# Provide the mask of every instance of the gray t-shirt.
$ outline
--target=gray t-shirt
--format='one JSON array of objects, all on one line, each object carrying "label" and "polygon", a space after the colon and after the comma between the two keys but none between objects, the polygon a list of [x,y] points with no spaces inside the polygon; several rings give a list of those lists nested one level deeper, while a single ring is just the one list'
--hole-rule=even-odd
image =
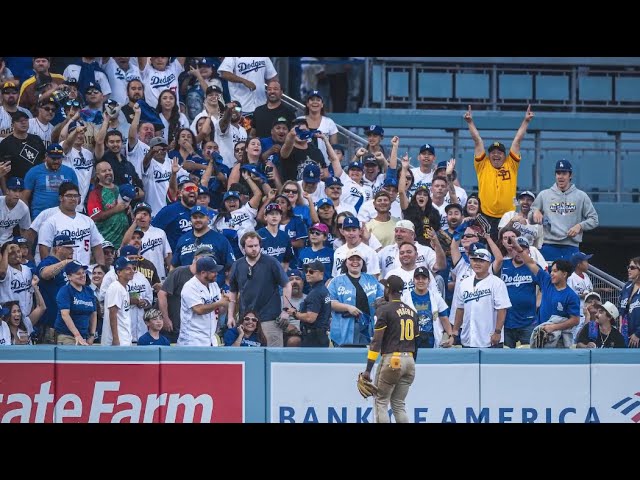
[{"label": "gray t-shirt", "polygon": [[[238,307],[240,316],[250,310],[255,311],[261,322],[274,320],[280,315],[282,308],[279,287],[284,287],[289,281],[281,264],[273,257],[261,254],[258,262],[250,268],[245,257],[234,262],[231,268],[229,285],[231,292],[240,292]],[[249,267],[252,271],[249,276]]]},{"label": "gray t-shirt", "polygon": [[190,265],[181,266],[170,272],[163,284],[162,290],[168,293],[168,309],[171,320],[173,324],[175,335],[179,331],[180,325],[181,292],[184,285],[188,281],[194,276],[190,269]]}]

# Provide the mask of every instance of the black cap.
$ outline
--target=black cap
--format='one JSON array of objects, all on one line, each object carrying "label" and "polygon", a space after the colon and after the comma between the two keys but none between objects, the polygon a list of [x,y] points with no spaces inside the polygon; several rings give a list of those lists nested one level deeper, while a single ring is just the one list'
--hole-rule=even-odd
[{"label": "black cap", "polygon": [[11,113],[12,121],[13,122],[17,122],[23,119],[29,119],[29,116],[24,112],[20,110],[17,110],[17,111],[12,114]]},{"label": "black cap", "polygon": [[387,287],[388,287],[391,292],[400,293],[404,290],[404,282],[399,276],[395,275],[392,275],[380,282]]},{"label": "black cap", "polygon": [[450,209],[454,208],[458,209],[461,212],[463,212],[463,208],[460,204],[456,203],[453,203],[446,205],[444,209],[447,214]]},{"label": "black cap", "polygon": [[422,276],[429,277],[429,270],[425,267],[419,267],[415,269],[414,274],[413,276],[415,277],[420,275]]},{"label": "black cap", "polygon": [[325,264],[317,260],[305,265],[304,266],[305,274],[307,270],[311,269],[323,272],[324,274],[325,270]]},{"label": "black cap", "polygon": [[498,149],[501,151],[505,154],[506,154],[506,149],[505,145],[500,142],[496,142],[493,142],[488,149],[489,154],[492,150],[497,149]]}]

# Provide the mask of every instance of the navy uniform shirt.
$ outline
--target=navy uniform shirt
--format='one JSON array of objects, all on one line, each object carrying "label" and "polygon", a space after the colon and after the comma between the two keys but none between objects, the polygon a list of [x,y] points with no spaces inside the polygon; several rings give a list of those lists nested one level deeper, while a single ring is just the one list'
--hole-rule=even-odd
[{"label": "navy uniform shirt", "polygon": [[[218,265],[222,265],[226,268],[230,268],[235,259],[231,245],[225,236],[213,230],[210,230],[200,237],[196,237],[192,229],[180,237],[173,252],[172,264],[175,266],[185,266],[190,265],[193,261],[193,254],[198,247],[205,246],[213,250],[215,260]],[[224,269],[218,272],[217,281],[219,285],[223,285],[225,280]]]},{"label": "navy uniform shirt", "polygon": [[185,233],[192,230],[190,208],[184,206],[180,200],[173,203],[162,208],[154,217],[151,225],[165,231],[169,243],[173,252],[180,237]]},{"label": "navy uniform shirt", "polygon": [[281,264],[283,261],[292,262],[295,258],[291,242],[287,234],[283,231],[279,229],[275,237],[265,226],[257,231],[258,235],[262,238],[261,249],[262,254],[271,256],[277,259]]},{"label": "navy uniform shirt", "polygon": [[46,280],[41,277],[42,270],[46,267],[59,263],[60,261],[57,257],[50,255],[41,261],[33,272],[40,277],[39,287],[45,303],[47,307],[40,321],[43,324],[53,328],[56,318],[58,308],[50,308],[51,305],[56,305],[56,297],[58,292],[68,281],[63,269],[54,277],[50,280]]},{"label": "navy uniform shirt", "polygon": [[82,337],[87,337],[89,333],[89,324],[92,314],[96,312],[97,304],[96,298],[90,287],[85,286],[79,291],[75,289],[72,285],[66,284],[58,293],[56,297],[57,307],[57,314],[54,327],[57,332],[67,335],[74,336],[68,328],[61,316],[61,310],[65,309],[70,310],[70,315],[74,324],[80,333]]},{"label": "navy uniform shirt", "polygon": [[313,312],[318,314],[315,322],[311,324],[301,321],[301,325],[305,325],[310,327],[324,330],[328,330],[330,326],[331,310],[331,300],[328,289],[326,287],[323,281],[321,281],[314,284],[308,294],[302,302],[299,311],[302,313],[309,312]]}]

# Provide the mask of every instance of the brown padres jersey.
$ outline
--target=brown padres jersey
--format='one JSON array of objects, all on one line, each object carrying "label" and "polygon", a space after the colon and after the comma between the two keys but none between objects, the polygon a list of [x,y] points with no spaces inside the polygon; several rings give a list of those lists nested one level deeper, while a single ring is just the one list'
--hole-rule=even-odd
[{"label": "brown padres jersey", "polygon": [[382,341],[381,353],[384,354],[396,352],[415,352],[415,339],[419,334],[419,330],[417,327],[417,313],[406,304],[400,301],[390,301],[379,307],[376,311],[376,322],[374,328],[376,330],[385,329]]}]

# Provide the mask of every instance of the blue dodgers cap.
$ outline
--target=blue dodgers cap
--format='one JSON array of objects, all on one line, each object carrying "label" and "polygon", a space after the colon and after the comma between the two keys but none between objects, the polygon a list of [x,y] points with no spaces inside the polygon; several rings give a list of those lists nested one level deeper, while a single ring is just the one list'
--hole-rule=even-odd
[{"label": "blue dodgers cap", "polygon": [[368,154],[363,155],[362,160],[361,158],[362,162],[363,165],[369,163],[371,163],[377,165],[378,163],[376,159],[374,154],[370,153],[366,153]]},{"label": "blue dodgers cap", "polygon": [[491,262],[491,255],[487,249],[483,248],[477,248],[470,252],[469,258],[472,259],[478,259],[483,260],[489,262]]},{"label": "blue dodgers cap", "polygon": [[197,215],[195,214],[200,214],[206,216],[208,216],[208,208],[205,206],[200,205],[196,205],[190,209],[190,216]]},{"label": "blue dodgers cap", "polygon": [[320,174],[321,174],[319,166],[315,163],[310,163],[304,168],[303,173],[303,181],[306,183],[320,183]]},{"label": "blue dodgers cap", "polygon": [[523,248],[530,248],[530,244],[527,238],[525,237],[517,237],[516,242]]},{"label": "blue dodgers cap", "polygon": [[21,245],[26,245],[28,244],[28,240],[25,238],[21,236],[14,236],[12,240],[18,244]]},{"label": "blue dodgers cap", "polygon": [[585,260],[590,260],[588,259],[592,258],[593,254],[586,254],[582,252],[577,252],[571,256],[571,262],[574,267],[579,263]]},{"label": "blue dodgers cap", "polygon": [[384,130],[381,126],[377,125],[371,125],[365,129],[365,135],[375,134],[376,135],[384,136]]},{"label": "blue dodgers cap", "polygon": [[555,172],[572,172],[572,166],[570,162],[564,159],[560,160],[556,162]]},{"label": "blue dodgers cap", "polygon": [[227,191],[223,196],[223,201],[224,201],[230,198],[237,198],[239,201],[240,197],[240,193],[236,191]]},{"label": "blue dodgers cap", "polygon": [[398,186],[398,182],[396,178],[389,178],[391,177],[384,179],[383,187],[393,187],[397,188]]},{"label": "blue dodgers cap", "polygon": [[447,161],[439,161],[435,170],[442,169],[446,169],[447,165]]},{"label": "blue dodgers cap", "polygon": [[427,143],[422,145],[421,144],[419,151],[421,153],[427,152],[432,154],[435,155],[435,148],[429,144]]},{"label": "blue dodgers cap", "polygon": [[492,150],[497,149],[501,151],[502,153],[506,154],[506,148],[504,144],[500,142],[496,141],[489,146],[488,150],[489,154]]},{"label": "blue dodgers cap", "polygon": [[269,203],[265,208],[265,214],[267,214],[273,211],[280,212],[278,213],[282,213],[282,209],[280,205],[277,203]]},{"label": "blue dodgers cap", "polygon": [[286,273],[287,277],[298,277],[302,279],[304,279],[304,276],[301,270],[299,269],[288,269]]},{"label": "blue dodgers cap", "polygon": [[52,247],[58,247],[62,246],[77,247],[77,246],[73,240],[67,235],[60,234],[60,235],[55,236],[52,243]]},{"label": "blue dodgers cap", "polygon": [[178,187],[179,186],[181,186],[185,184],[186,183],[193,183],[188,175],[182,175],[177,178]]},{"label": "blue dodgers cap", "polygon": [[150,215],[152,213],[152,209],[151,205],[145,202],[139,202],[134,209],[133,212],[135,214],[142,210],[146,210]]},{"label": "blue dodgers cap", "polygon": [[117,258],[113,265],[114,269],[116,272],[120,271],[130,265],[133,266],[134,262],[130,260],[125,256],[120,256],[122,257]]},{"label": "blue dodgers cap", "polygon": [[139,249],[132,245],[127,245],[120,248],[119,254],[121,257],[125,257],[131,255],[138,255],[139,253]]},{"label": "blue dodgers cap", "polygon": [[330,206],[334,206],[334,205],[331,199],[327,198],[321,198],[315,205],[316,209],[320,209],[321,207],[329,205]]},{"label": "blue dodgers cap", "polygon": [[22,190],[25,188],[24,185],[24,180],[18,177],[12,177],[8,179],[6,184],[8,189],[15,190]]},{"label": "blue dodgers cap", "polygon": [[0,317],[5,317],[9,315],[10,314],[10,310],[8,307],[4,307],[4,306],[0,308]]},{"label": "blue dodgers cap", "polygon": [[47,155],[51,158],[57,159],[58,158],[62,158],[64,155],[63,149],[61,145],[57,143],[51,143],[47,148]]},{"label": "blue dodgers cap", "polygon": [[201,185],[198,188],[197,196],[204,195],[210,195],[209,189],[208,188]]},{"label": "blue dodgers cap", "polygon": [[305,102],[309,100],[309,99],[313,97],[317,97],[323,100],[323,97],[319,90],[312,90],[307,94]]},{"label": "blue dodgers cap", "polygon": [[85,265],[76,260],[73,260],[73,261],[67,264],[64,269],[64,272],[68,275],[72,274],[76,272],[81,269],[87,270],[85,269],[89,268]]},{"label": "blue dodgers cap", "polygon": [[99,84],[100,83],[89,82],[84,90],[83,94],[87,95],[86,94],[86,92],[90,90],[98,90],[101,94],[102,92],[102,90]]},{"label": "blue dodgers cap", "polygon": [[122,199],[126,202],[133,200],[134,199],[136,195],[136,191],[134,186],[130,184],[122,184],[119,188],[119,192]]},{"label": "blue dodgers cap", "polygon": [[213,256],[204,256],[206,257],[199,258],[196,262],[196,273],[207,272],[219,272],[223,267],[222,265],[218,265],[215,260]]},{"label": "blue dodgers cap", "polygon": [[334,176],[332,176],[325,180],[325,188],[327,188],[335,185],[342,186],[343,186],[343,184],[339,178]]},{"label": "blue dodgers cap", "polygon": [[360,223],[357,217],[346,216],[348,217],[344,217],[342,228],[344,229],[349,228],[360,228]]},{"label": "blue dodgers cap", "polygon": [[363,170],[363,165],[361,162],[357,161],[352,161],[354,162],[350,162],[347,168],[347,172],[348,171],[355,168],[356,169]]},{"label": "blue dodgers cap", "polygon": [[258,169],[256,165],[250,164],[246,164],[242,166],[241,165],[241,170],[243,170],[247,171],[251,174],[256,176],[261,179],[264,183],[268,182],[268,178]]}]

